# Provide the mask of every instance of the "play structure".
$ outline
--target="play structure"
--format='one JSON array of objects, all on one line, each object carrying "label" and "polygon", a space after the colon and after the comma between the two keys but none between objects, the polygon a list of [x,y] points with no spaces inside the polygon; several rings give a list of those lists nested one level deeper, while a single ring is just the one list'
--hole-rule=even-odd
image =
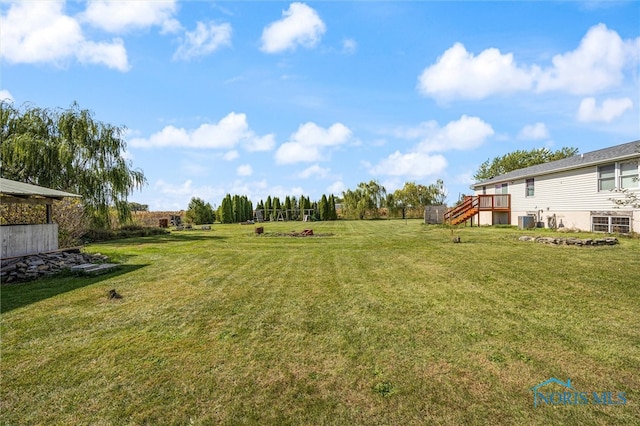
[{"label": "play structure", "polygon": [[254,222],[260,223],[266,221],[311,221],[317,213],[317,209],[259,209],[254,211]]}]

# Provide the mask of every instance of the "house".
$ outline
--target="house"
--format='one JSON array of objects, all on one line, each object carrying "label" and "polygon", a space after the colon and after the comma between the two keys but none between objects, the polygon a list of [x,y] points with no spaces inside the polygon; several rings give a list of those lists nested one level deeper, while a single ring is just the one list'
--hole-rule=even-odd
[{"label": "house", "polygon": [[0,227],[1,241],[0,258],[4,259],[9,257],[22,256],[57,250],[59,248],[58,241],[58,225],[52,221],[52,205],[55,200],[61,200],[66,197],[80,197],[79,195],[6,179],[0,177],[0,204],[17,203],[38,204],[46,206],[46,224],[40,224],[3,225]]},{"label": "house", "polygon": [[463,203],[447,212],[446,219],[453,223],[470,222],[477,225],[520,224],[530,222],[536,226],[553,228],[566,227],[597,232],[640,232],[640,209],[627,205],[618,207],[611,199],[625,199],[624,190],[640,198],[640,144],[639,140],[513,171],[472,185],[475,194],[466,198]]}]

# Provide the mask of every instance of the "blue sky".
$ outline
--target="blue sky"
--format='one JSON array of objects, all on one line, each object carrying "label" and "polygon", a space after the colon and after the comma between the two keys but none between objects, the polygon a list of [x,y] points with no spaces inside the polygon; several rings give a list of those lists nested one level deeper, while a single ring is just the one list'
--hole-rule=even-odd
[{"label": "blue sky", "polygon": [[443,178],[452,202],[469,190],[473,173],[484,160],[518,149],[575,147],[584,152],[640,139],[640,2],[571,1],[513,2],[401,2],[113,1],[0,1],[1,97],[45,107],[68,107],[75,101],[94,112],[97,119],[127,128],[127,157],[146,174],[148,185],[130,196],[130,200],[149,205],[151,210],[185,210],[191,197],[199,197],[217,206],[226,193],[246,195],[255,202],[268,196],[305,195],[315,199],[330,193],[338,195],[364,181],[377,180],[391,192],[410,180],[427,185]]}]

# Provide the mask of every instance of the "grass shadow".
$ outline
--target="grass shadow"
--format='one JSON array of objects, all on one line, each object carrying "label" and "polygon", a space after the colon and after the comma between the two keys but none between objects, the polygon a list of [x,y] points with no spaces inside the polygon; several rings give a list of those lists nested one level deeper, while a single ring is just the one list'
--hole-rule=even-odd
[{"label": "grass shadow", "polygon": [[53,276],[15,284],[4,284],[1,286],[0,309],[0,313],[6,313],[12,310],[19,308],[68,292],[95,284],[107,279],[130,273],[148,265],[120,265],[112,272],[94,276],[88,275],[77,275],[70,272],[65,272]]},{"label": "grass shadow", "polygon": [[94,242],[90,245],[98,246],[104,244],[112,244],[116,243],[120,246],[146,244],[156,244],[182,242],[186,242],[210,240],[221,240],[226,239],[229,237],[217,235],[208,235],[191,231],[183,231],[185,232],[174,233],[163,235],[117,239],[104,241]]}]

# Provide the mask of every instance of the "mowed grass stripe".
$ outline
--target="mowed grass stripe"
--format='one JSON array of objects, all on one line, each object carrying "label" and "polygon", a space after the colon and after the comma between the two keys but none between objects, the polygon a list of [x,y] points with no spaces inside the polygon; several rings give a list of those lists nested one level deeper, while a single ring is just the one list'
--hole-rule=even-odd
[{"label": "mowed grass stripe", "polygon": [[[422,225],[417,221],[342,221],[327,223],[266,223],[264,236],[255,235],[251,226],[214,226],[213,231],[183,231],[167,237],[117,241],[89,247],[125,262],[122,271],[96,278],[61,277],[2,289],[2,417],[8,424],[372,424],[482,424],[490,421],[508,424],[627,424],[638,416],[639,379],[640,303],[640,245],[637,239],[622,240],[620,246],[597,248],[554,247],[516,241],[521,232],[510,229],[459,229],[462,244],[452,244],[450,230]],[[568,378],[581,390],[625,390],[630,403],[623,407],[580,406],[533,409],[531,387],[549,377]],[[309,227],[322,237],[298,238],[281,235]],[[125,297],[119,301],[107,301],[105,292],[114,287]]]}]

